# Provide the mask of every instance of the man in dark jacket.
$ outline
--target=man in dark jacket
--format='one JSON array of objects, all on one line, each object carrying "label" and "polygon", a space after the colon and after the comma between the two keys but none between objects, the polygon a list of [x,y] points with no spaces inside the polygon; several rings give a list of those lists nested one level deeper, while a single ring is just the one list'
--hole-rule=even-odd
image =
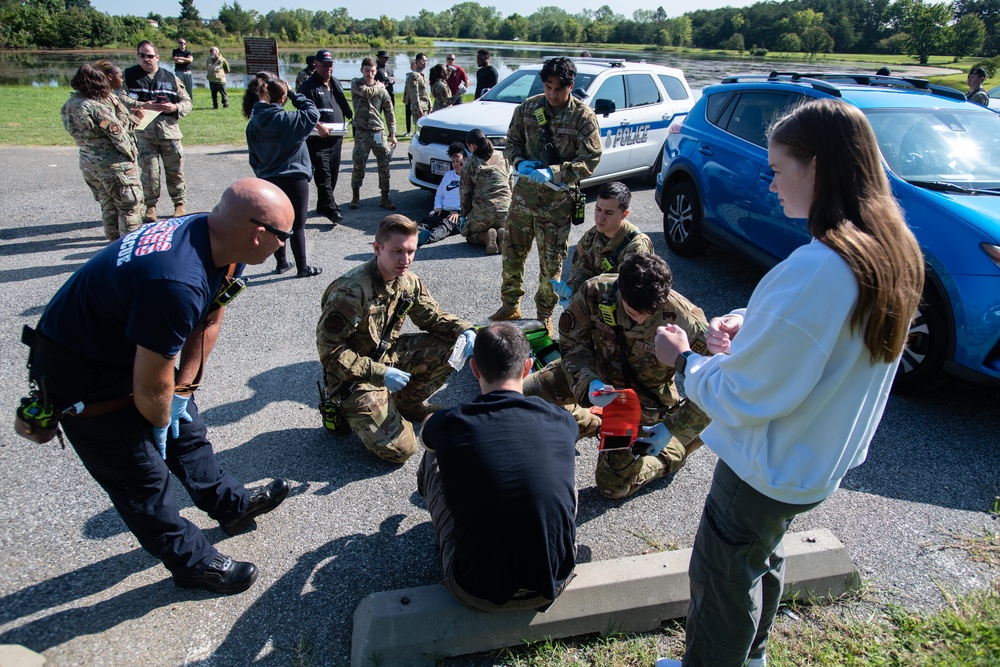
[{"label": "man in dark jacket", "polygon": [[344,218],[334,196],[340,167],[343,134],[330,130],[327,124],[342,124],[353,117],[353,112],[347,101],[339,81],[333,77],[333,58],[329,50],[319,50],[315,58],[316,70],[298,90],[300,94],[310,99],[320,112],[320,120],[316,127],[316,135],[308,137],[307,141],[317,193],[317,214],[327,217],[335,226]]}]

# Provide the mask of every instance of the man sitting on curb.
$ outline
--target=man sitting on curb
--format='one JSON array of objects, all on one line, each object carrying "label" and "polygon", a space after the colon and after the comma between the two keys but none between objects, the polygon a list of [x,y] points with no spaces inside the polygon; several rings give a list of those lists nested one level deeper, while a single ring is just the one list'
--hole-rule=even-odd
[{"label": "man sitting on curb", "polygon": [[574,465],[577,428],[570,414],[537,398],[528,398],[522,395],[522,382],[531,370],[530,347],[524,333],[512,325],[498,322],[480,330],[475,341],[471,370],[480,383],[481,395],[469,403],[430,415],[422,428],[421,439],[426,448],[418,473],[418,490],[424,498],[436,532],[445,577],[443,583],[456,599],[472,609],[488,612],[547,608],[570,581],[575,563],[575,520],[577,504]]},{"label": "man sitting on curb", "polygon": [[418,247],[439,241],[459,232],[460,226],[460,180],[466,155],[464,145],[460,142],[452,142],[447,151],[453,168],[444,174],[435,194],[434,208],[427,217],[419,222]]},{"label": "man sitting on curb", "polygon": [[[417,224],[403,215],[395,214],[383,218],[376,230],[373,259],[347,272],[328,286],[321,299],[322,313],[317,328],[317,346],[325,377],[327,393],[339,409],[341,416],[369,451],[386,461],[402,464],[416,451],[417,442],[411,422],[419,422],[440,407],[426,402],[452,372],[448,355],[470,356],[476,335],[472,324],[440,310],[421,280],[408,269],[417,249]],[[407,314],[422,332],[400,335]]]}]

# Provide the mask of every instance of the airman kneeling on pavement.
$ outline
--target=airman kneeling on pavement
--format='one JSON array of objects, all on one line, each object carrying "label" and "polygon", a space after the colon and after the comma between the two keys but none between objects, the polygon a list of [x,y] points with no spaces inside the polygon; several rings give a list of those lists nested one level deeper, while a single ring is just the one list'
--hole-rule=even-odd
[{"label": "airman kneeling on pavement", "polygon": [[[469,358],[476,336],[471,323],[441,311],[421,280],[408,269],[417,249],[418,225],[404,215],[392,214],[380,221],[373,245],[375,258],[349,271],[329,285],[322,298],[322,314],[317,327],[317,346],[325,377],[326,395],[367,449],[388,462],[403,463],[418,449],[413,424],[441,407],[426,402],[452,372],[449,357]],[[422,333],[399,335],[407,315]]]},{"label": "airman kneeling on pavement", "polygon": [[674,368],[657,362],[653,349],[657,327],[672,322],[686,331],[693,347],[705,349],[706,319],[702,310],[671,289],[672,277],[667,263],[656,255],[640,253],[629,256],[621,264],[619,274],[601,274],[582,284],[559,320],[561,358],[528,377],[524,384],[524,393],[568,408],[576,419],[581,437],[596,436],[602,420],[588,409],[603,402],[591,394],[604,388],[634,388],[643,407],[641,422],[647,434],[642,438],[650,443],[647,454],[636,458],[629,450],[602,452],[598,459],[596,474],[597,490],[605,497],[619,499],[628,497],[645,484],[680,469],[691,452],[701,445],[700,434],[710,421],[693,403],[682,401],[674,384]]}]

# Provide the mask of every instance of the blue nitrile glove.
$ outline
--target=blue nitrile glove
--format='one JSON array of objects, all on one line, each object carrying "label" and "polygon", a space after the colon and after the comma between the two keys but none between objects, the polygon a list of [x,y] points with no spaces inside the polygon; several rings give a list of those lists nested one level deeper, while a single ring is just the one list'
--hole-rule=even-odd
[{"label": "blue nitrile glove", "polygon": [[517,172],[522,175],[528,176],[534,172],[542,163],[538,161],[528,160],[522,160],[517,167]]},{"label": "blue nitrile glove", "polygon": [[410,378],[410,373],[405,372],[393,367],[387,367],[385,375],[384,386],[391,392],[396,392],[404,388],[407,384]]},{"label": "blue nitrile glove", "polygon": [[187,408],[190,397],[174,394],[172,399],[170,421],[171,434],[175,438],[179,438],[180,421],[182,420],[186,423],[192,423],[193,417],[188,413]]},{"label": "blue nitrile glove", "polygon": [[549,279],[554,292],[559,296],[567,299],[572,296],[573,292],[566,282],[561,280]]},{"label": "blue nitrile glove", "polygon": [[460,339],[464,340],[463,360],[467,360],[473,353],[476,336],[476,332],[472,329],[464,331],[460,338]]},{"label": "blue nitrile glove", "polygon": [[610,393],[605,395],[594,395],[595,392],[614,389],[611,385],[607,385],[599,380],[593,380],[589,386],[588,392],[592,405],[603,408],[611,403],[618,395]]},{"label": "blue nitrile glove", "polygon": [[168,427],[153,427],[152,430],[154,443],[156,446],[163,460],[167,459],[166,458],[167,432]]},{"label": "blue nitrile glove", "polygon": [[552,180],[553,176],[552,172],[550,168],[541,168],[533,171],[529,176],[529,180],[538,184],[543,184]]},{"label": "blue nitrile glove", "polygon": [[641,428],[647,435],[636,439],[632,446],[635,447],[641,443],[646,446],[644,450],[640,450],[643,454],[653,456],[658,456],[664,449],[671,439],[671,434],[665,425],[661,422],[652,426],[645,426]]},{"label": "blue nitrile glove", "polygon": [[458,226],[458,230],[460,234],[464,233],[464,228],[466,223],[467,217],[465,216],[460,216]]}]

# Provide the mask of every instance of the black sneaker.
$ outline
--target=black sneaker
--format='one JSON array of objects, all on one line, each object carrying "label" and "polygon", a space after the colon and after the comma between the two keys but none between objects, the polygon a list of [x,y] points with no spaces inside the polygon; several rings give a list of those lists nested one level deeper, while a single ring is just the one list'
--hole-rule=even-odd
[{"label": "black sneaker", "polygon": [[218,552],[212,562],[203,570],[184,575],[173,574],[173,579],[176,586],[186,588],[203,588],[212,592],[222,594],[233,594],[240,593],[248,589],[256,580],[258,573],[256,566],[252,563],[235,561],[230,557]]},{"label": "black sneaker", "polygon": [[245,530],[256,517],[271,511],[277,507],[288,495],[290,488],[287,480],[279,478],[267,485],[250,490],[250,497],[248,507],[242,516],[231,521],[221,524],[222,529],[229,535],[236,535]]}]

